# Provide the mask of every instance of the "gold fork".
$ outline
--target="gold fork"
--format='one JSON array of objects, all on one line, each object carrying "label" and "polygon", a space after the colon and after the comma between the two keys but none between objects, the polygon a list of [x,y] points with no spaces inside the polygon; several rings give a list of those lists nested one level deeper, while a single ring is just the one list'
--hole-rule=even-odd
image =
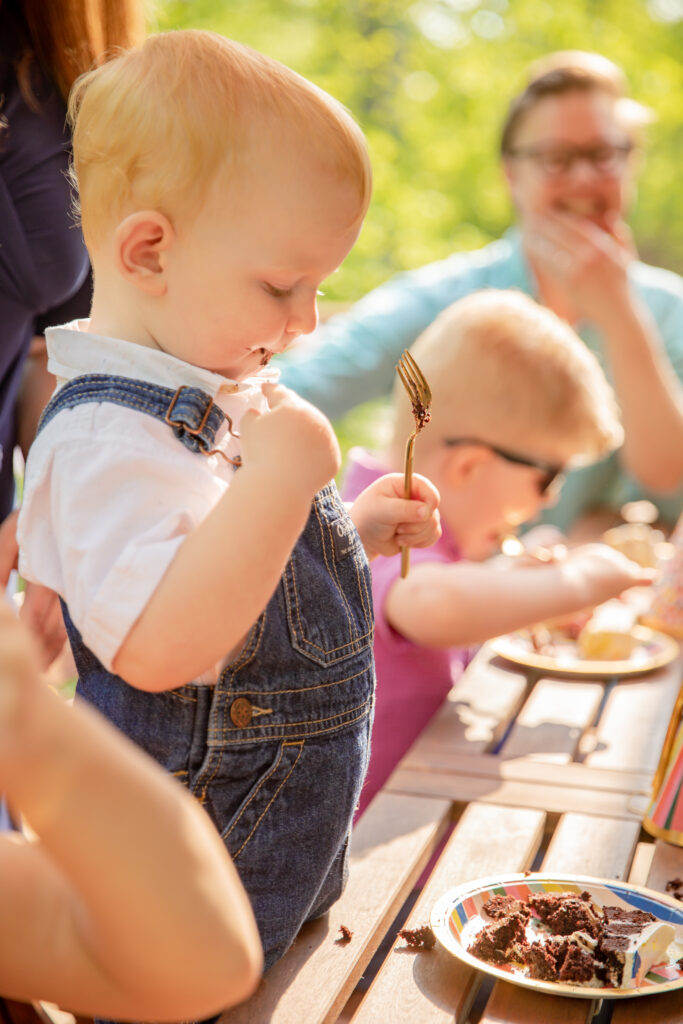
[{"label": "gold fork", "polygon": [[[431,419],[430,407],[432,399],[431,390],[423,374],[415,360],[406,349],[401,356],[396,368],[399,377],[411,401],[413,415],[415,420],[415,428],[409,437],[406,445],[404,479],[404,497],[409,499],[412,495],[412,478],[414,446],[417,435]],[[409,569],[409,548],[405,547],[401,549],[401,578],[407,577]]]}]

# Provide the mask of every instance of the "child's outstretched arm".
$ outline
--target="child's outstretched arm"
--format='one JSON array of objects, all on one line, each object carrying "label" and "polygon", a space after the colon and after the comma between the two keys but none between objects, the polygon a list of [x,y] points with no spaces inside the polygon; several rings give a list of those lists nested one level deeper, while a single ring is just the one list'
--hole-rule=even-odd
[{"label": "child's outstretched arm", "polygon": [[350,507],[350,513],[370,560],[378,555],[392,556],[403,547],[426,547],[434,544],[441,534],[438,506],[440,500],[438,491],[428,479],[417,474],[413,475],[412,499],[403,498],[403,476],[399,474],[386,474],[375,481],[359,494]]},{"label": "child's outstretched arm", "polygon": [[148,691],[160,691],[180,686],[212,667],[242,640],[273,594],[289,556],[306,523],[313,495],[333,478],[340,465],[340,450],[331,426],[322,413],[287,389],[270,384],[263,387],[270,407],[267,413],[247,412],[240,424],[243,463],[226,493],[199,526],[188,535],[114,659],[114,670],[132,685]]},{"label": "child's outstretched arm", "polygon": [[602,603],[630,586],[649,584],[652,580],[652,572],[641,568],[613,549],[601,544],[589,544],[571,550],[565,560],[554,563],[508,569],[495,564],[462,562],[452,564],[424,563],[414,567],[406,579],[398,579],[388,593],[385,608],[386,619],[401,634],[421,645],[431,647],[467,646],[516,629]]},{"label": "child's outstretched arm", "polygon": [[260,943],[249,903],[230,859],[214,827],[195,799],[86,705],[69,706],[39,681],[30,637],[9,608],[0,601],[0,786],[14,809],[21,811],[38,838],[30,843],[17,833],[0,834],[0,876],[3,880],[0,908],[0,994],[19,999],[46,999],[79,1013],[137,1020],[174,1021],[202,1017],[245,999],[255,988],[261,969]]}]

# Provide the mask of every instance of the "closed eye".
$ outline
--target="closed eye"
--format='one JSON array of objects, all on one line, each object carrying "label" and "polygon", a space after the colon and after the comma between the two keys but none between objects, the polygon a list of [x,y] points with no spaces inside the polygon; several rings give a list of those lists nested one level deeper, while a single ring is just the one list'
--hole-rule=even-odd
[{"label": "closed eye", "polygon": [[264,289],[272,296],[278,298],[289,297],[292,293],[292,288],[285,289],[279,288],[264,281]]}]

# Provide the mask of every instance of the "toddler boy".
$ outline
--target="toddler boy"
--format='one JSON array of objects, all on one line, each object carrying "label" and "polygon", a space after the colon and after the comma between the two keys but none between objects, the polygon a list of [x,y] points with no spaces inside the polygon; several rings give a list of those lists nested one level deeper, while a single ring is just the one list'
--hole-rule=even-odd
[{"label": "toddler boy", "polygon": [[[440,489],[443,536],[430,550],[412,553],[409,577],[400,579],[400,558],[374,563],[372,573],[377,628],[375,646],[378,683],[370,765],[359,807],[362,811],[446,697],[466,658],[464,647],[524,626],[599,603],[647,577],[637,566],[604,545],[587,545],[570,551],[565,561],[504,570],[498,563],[478,564],[499,550],[500,541],[556,499],[563,469],[594,461],[617,447],[623,437],[614,396],[594,356],[565,322],[520,292],[487,290],[453,303],[421,336],[411,349],[433,392],[430,424],[416,442],[414,464]],[[392,435],[387,451],[379,458],[359,448],[351,451],[344,492],[350,498],[384,472],[401,467],[405,442],[412,428],[412,412],[401,384],[394,391]]]},{"label": "toddler boy", "polygon": [[83,230],[95,272],[91,320],[55,329],[49,336],[50,368],[59,381],[29,458],[20,526],[21,572],[58,592],[79,674],[78,692],[190,788],[212,817],[248,890],[263,942],[266,968],[286,951],[303,922],[324,913],[342,891],[350,826],[365,769],[373,702],[373,615],[367,555],[394,553],[401,545],[431,543],[438,535],[437,493],[420,479],[412,502],[403,501],[400,476],[384,478],[361,495],[349,518],[331,480],[339,466],[339,447],[325,416],[276,383],[278,373],[266,368],[271,356],[316,325],[316,289],[343,261],[356,238],[370,198],[370,172],[363,133],[335,100],[284,66],[211,32],[187,31],[151,36],[140,50],[127,51],[77,82],[70,103]]}]

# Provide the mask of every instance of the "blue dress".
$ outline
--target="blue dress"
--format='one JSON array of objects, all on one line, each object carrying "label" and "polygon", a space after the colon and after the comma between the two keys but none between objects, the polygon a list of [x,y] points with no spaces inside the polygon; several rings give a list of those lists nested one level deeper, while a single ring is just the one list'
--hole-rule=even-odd
[{"label": "blue dress", "polygon": [[16,407],[24,361],[33,335],[42,333],[46,327],[88,314],[91,288],[87,251],[71,210],[72,196],[66,173],[70,152],[70,139],[65,123],[65,108],[62,97],[34,62],[29,79],[36,103],[31,105],[21,91],[17,75],[17,65],[28,44],[19,16],[8,1],[0,4],[0,445],[0,522],[10,512],[13,500],[12,451],[16,441]]}]

